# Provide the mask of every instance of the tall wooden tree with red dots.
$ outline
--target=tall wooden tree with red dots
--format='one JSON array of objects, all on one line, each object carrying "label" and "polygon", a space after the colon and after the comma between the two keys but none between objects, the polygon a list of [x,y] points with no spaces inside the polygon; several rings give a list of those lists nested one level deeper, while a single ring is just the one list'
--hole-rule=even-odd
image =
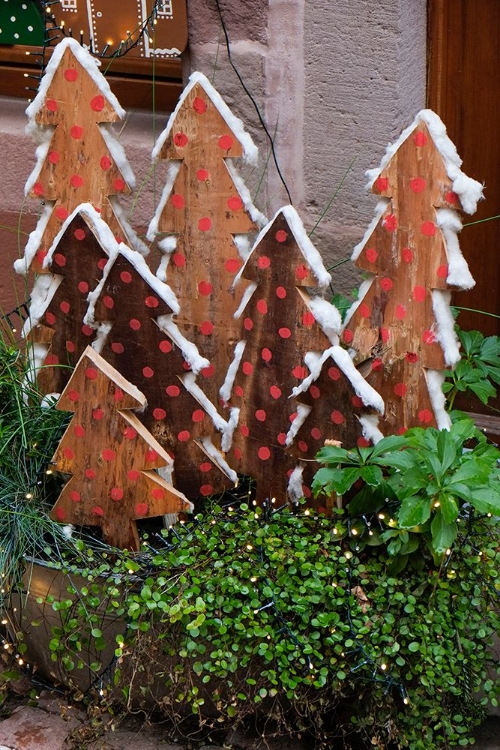
[{"label": "tall wooden tree with red dots", "polygon": [[53,246],[46,260],[46,267],[55,272],[49,277],[45,274],[38,277],[31,296],[30,316],[23,332],[29,340],[34,357],[38,387],[42,393],[61,393],[85,348],[94,340],[96,330],[83,322],[88,308],[87,296],[97,287],[110,253],[117,245],[110,230],[89,204],[83,206],[67,220],[65,230],[57,244]]},{"label": "tall wooden tree with red dots", "polygon": [[[192,365],[199,368],[209,363],[200,357],[195,347],[184,339],[171,319],[172,313],[178,311],[177,303],[170,289],[150,272],[141,256],[122,246],[93,298],[89,316],[94,324],[99,323],[110,329],[100,350],[102,356],[144,393],[148,404],[137,416],[174,460],[174,485],[191,498],[212,495],[234,484],[236,477],[211,441],[216,429],[207,408],[222,429],[226,424],[196,385]],[[192,393],[199,394],[200,402]]]},{"label": "tall wooden tree with red dots", "polygon": [[[322,352],[332,344],[315,319],[307,289],[328,283],[329,278],[318,255],[306,236],[299,218],[292,207],[286,207],[275,217],[252,252],[243,270],[243,277],[255,284],[255,290],[241,313],[245,344],[234,383],[232,401],[240,410],[239,424],[228,459],[239,472],[253,477],[257,484],[257,502],[275,499],[278,505],[286,504],[288,481],[296,462],[287,450],[287,436],[294,420],[303,418],[295,400],[290,398],[292,391],[308,374],[303,357],[308,352]],[[309,253],[304,254],[306,244]]]},{"label": "tall wooden tree with red dots", "polygon": [[[105,128],[106,124],[119,121],[124,113],[97,66],[95,59],[73,39],[68,38],[58,44],[45,72],[40,91],[27,110],[27,114],[42,130],[36,131],[42,143],[37,152],[37,164],[25,188],[32,196],[44,199],[45,207],[36,230],[31,236],[25,251],[25,268],[40,272],[47,272],[41,265],[63,223],[80,203],[89,202],[101,213],[116,237],[126,240],[125,232],[116,216],[109,197],[130,192],[129,181],[133,178],[121,148],[111,131]],[[53,135],[48,143],[46,128],[53,128]],[[128,174],[126,179],[121,169],[126,169]]]},{"label": "tall wooden tree with red dots", "polygon": [[[449,288],[449,261],[445,236],[439,225],[443,209],[448,222],[450,217],[461,226],[452,209],[460,205],[459,197],[453,189],[453,181],[448,174],[446,162],[439,150],[424,118],[417,117],[414,127],[409,129],[395,151],[391,149],[373,183],[373,192],[388,199],[373,230],[369,231],[354,253],[356,265],[373,276],[371,285],[348,321],[343,340],[356,350],[360,359],[371,358],[371,371],[365,377],[382,396],[387,406],[381,428],[384,434],[403,432],[411,426],[435,426],[437,420],[443,427],[442,400],[439,383],[429,391],[429,377],[458,360],[458,348],[455,344],[448,297],[442,292]],[[456,243],[454,262],[460,259],[464,267],[463,279],[469,284],[470,275]]]},{"label": "tall wooden tree with red dots", "polygon": [[67,523],[100,527],[105,541],[115,547],[139,550],[139,541],[136,520],[193,509],[192,505],[184,496],[152,470],[169,464],[170,458],[130,410],[142,408],[146,402],[144,396],[90,347],[85,350],[56,408],[75,413],[53,457],[56,470],[73,476],[63,489],[51,513],[55,520]]},{"label": "tall wooden tree with red dots", "polygon": [[256,227],[244,205],[243,199],[226,162],[243,154],[242,138],[246,145],[250,138],[245,132],[233,132],[235,124],[241,127],[204,76],[195,73],[155,150],[155,155],[162,159],[181,161],[180,168],[173,182],[167,184],[156,215],[150,227],[149,237],[159,232],[175,235],[177,242],[175,249],[170,255],[166,279],[179,299],[181,311],[177,321],[180,328],[210,362],[212,370],[203,387],[213,403],[218,403],[218,391],[224,379],[235,343],[240,337],[239,327],[233,317],[239,302],[239,294],[232,289],[234,278],[243,263],[232,236],[254,232]]}]

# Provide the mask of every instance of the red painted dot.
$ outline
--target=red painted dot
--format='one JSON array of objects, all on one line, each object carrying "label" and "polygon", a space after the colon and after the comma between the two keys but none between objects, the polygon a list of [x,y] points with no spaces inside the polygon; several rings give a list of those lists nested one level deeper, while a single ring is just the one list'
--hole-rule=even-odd
[{"label": "red painted dot", "polygon": [[135,507],[135,511],[136,517],[143,517],[147,515],[149,509],[147,503],[137,503]]},{"label": "red painted dot", "polygon": [[112,165],[112,161],[109,156],[105,155],[101,157],[100,162],[100,167],[105,171],[107,171]]},{"label": "red painted dot", "polygon": [[140,330],[142,326],[141,322],[137,319],[132,318],[129,322],[129,326],[132,330],[136,331]]},{"label": "red painted dot", "polygon": [[206,112],[207,108],[207,104],[203,98],[199,97],[195,97],[192,104],[193,108],[197,114],[203,114]]},{"label": "red painted dot", "polygon": [[271,452],[269,448],[267,447],[260,447],[258,451],[258,457],[262,460],[267,460],[271,457]]},{"label": "red painted dot", "polygon": [[240,432],[244,437],[248,437],[249,435],[249,430],[248,426],[243,424],[243,425],[240,426]]},{"label": "red painted dot", "polygon": [[254,325],[253,321],[249,318],[248,317],[244,319],[244,323],[243,323],[245,330],[249,331],[252,330],[252,329]]},{"label": "red painted dot", "polygon": [[213,323],[210,321],[204,321],[199,327],[200,332],[204,335],[210,335],[213,333],[214,327]]},{"label": "red painted dot", "polygon": [[308,376],[307,375],[308,373],[305,367],[300,365],[293,368],[292,371],[293,376],[298,379],[303,379]]},{"label": "red painted dot", "polygon": [[78,76],[78,71],[74,68],[67,68],[64,72],[64,77],[66,81],[70,82],[74,82],[77,80]]},{"label": "red painted dot", "polygon": [[236,396],[240,397],[240,398],[242,397],[244,393],[243,388],[239,385],[237,385],[234,390]]},{"label": "red painted dot", "polygon": [[299,280],[303,280],[308,276],[309,272],[306,266],[302,264],[298,266],[295,270],[295,274],[296,276]]},{"label": "red painted dot", "polygon": [[112,309],[114,306],[114,299],[108,295],[107,295],[103,297],[103,302],[104,306],[108,309]]},{"label": "red painted dot", "polygon": [[151,367],[147,366],[142,369],[142,373],[145,378],[152,378],[154,375],[154,371]]},{"label": "red painted dot", "polygon": [[115,402],[119,402],[123,400],[124,394],[122,390],[120,388],[116,387],[113,396],[113,398]]},{"label": "red painted dot", "polygon": [[397,227],[397,219],[394,214],[390,214],[385,216],[382,222],[383,227],[389,232],[394,232]]},{"label": "red painted dot", "polygon": [[66,514],[64,509],[60,507],[56,507],[55,512],[56,517],[58,521],[62,521],[66,518]]},{"label": "red painted dot", "polygon": [[101,454],[103,459],[106,461],[111,461],[115,459],[116,457],[116,452],[112,449],[108,448],[103,450]]},{"label": "red painted dot", "polygon": [[241,260],[238,258],[230,258],[225,262],[224,266],[227,271],[231,273],[235,273],[240,269],[241,265]]},{"label": "red painted dot", "polygon": [[329,378],[334,381],[338,381],[340,379],[341,375],[340,370],[336,367],[331,367],[329,368],[327,373]]},{"label": "red painted dot", "polygon": [[212,292],[213,289],[212,284],[206,281],[201,281],[198,285],[198,289],[199,293],[203,296],[209,296]]},{"label": "red painted dot", "polygon": [[55,210],[55,214],[57,218],[61,221],[64,221],[68,218],[69,214],[68,210],[64,207],[62,206],[58,206]]},{"label": "red painted dot", "polygon": [[81,495],[79,492],[75,491],[70,491],[69,496],[70,494],[70,499],[74,502],[79,502],[81,499]]},{"label": "red painted dot", "polygon": [[75,436],[78,438],[82,438],[86,435],[85,428],[82,426],[84,425],[76,424],[73,431]]},{"label": "red painted dot", "polygon": [[71,402],[74,403],[78,402],[80,398],[80,395],[78,391],[74,390],[70,390],[68,393],[68,397]]},{"label": "red painted dot", "polygon": [[179,396],[180,392],[180,390],[179,386],[175,385],[171,385],[166,387],[165,391],[169,397],[175,397]]},{"label": "red painted dot", "polygon": [[435,236],[436,230],[436,225],[431,221],[425,221],[421,226],[421,231],[424,236],[428,236],[430,237]]},{"label": "red painted dot", "polygon": [[264,361],[267,362],[271,361],[273,355],[272,354],[271,350],[266,347],[264,347],[261,352],[261,356]]},{"label": "red painted dot", "polygon": [[234,457],[237,461],[241,460],[242,456],[242,452],[241,449],[237,448],[234,448],[233,453]]},{"label": "red painted dot", "polygon": [[433,420],[433,415],[431,411],[427,409],[423,409],[418,412],[418,418],[420,422],[424,424],[428,424],[432,422]]},{"label": "red painted dot", "polygon": [[282,299],[286,298],[287,294],[287,292],[285,288],[281,286],[278,286],[276,289],[276,294],[278,298]]},{"label": "red painted dot", "polygon": [[307,326],[311,326],[315,322],[315,318],[312,312],[310,311],[305,311],[302,317],[302,321],[303,325]]},{"label": "red painted dot", "polygon": [[145,458],[146,462],[151,463],[155,462],[158,458],[158,454],[157,453],[154,449],[150,448],[146,453],[146,457]]},{"label": "red painted dot", "polygon": [[210,230],[212,226],[212,222],[210,218],[208,217],[203,217],[199,219],[198,224],[198,229],[201,231],[208,231]]},{"label": "red painted dot", "polygon": [[426,145],[428,140],[428,139],[425,133],[421,131],[419,131],[414,134],[413,138],[414,142],[417,147],[422,147]]},{"label": "red painted dot", "polygon": [[414,300],[418,302],[421,302],[425,301],[426,296],[427,292],[426,288],[423,286],[415,286],[413,290],[413,296]]},{"label": "red painted dot", "polygon": [[273,384],[270,388],[270,393],[271,397],[277,400],[281,397],[282,393],[281,389],[277,386]]},{"label": "red painted dot", "polygon": [[75,125],[71,127],[70,131],[70,135],[73,139],[78,140],[83,136],[83,127],[82,127],[78,125]]},{"label": "red painted dot", "polygon": [[66,343],[66,350],[71,353],[73,353],[76,351],[76,347],[74,343],[70,340],[67,340]]},{"label": "red painted dot", "polygon": [[166,418],[166,412],[164,409],[160,408],[155,408],[152,413],[153,414],[153,418],[158,421]]},{"label": "red painted dot", "polygon": [[357,443],[358,447],[369,447],[370,445],[370,441],[366,438],[364,436],[360,436],[357,440]]},{"label": "red painted dot", "polygon": [[422,339],[425,344],[431,344],[435,343],[436,339],[434,332],[430,330],[425,330],[422,335]]},{"label": "red painted dot", "polygon": [[388,343],[388,342],[390,338],[390,332],[388,328],[382,327],[381,326],[380,331],[381,339],[383,343]]},{"label": "red painted dot", "polygon": [[120,274],[120,278],[122,282],[127,283],[131,283],[132,279],[132,276],[130,272],[126,271],[122,271]]},{"label": "red painted dot", "polygon": [[189,440],[190,438],[190,432],[187,430],[183,430],[178,433],[177,438],[180,442],[185,442]]},{"label": "red painted dot", "polygon": [[322,393],[317,385],[311,385],[309,389],[309,392],[313,399],[318,399]]},{"label": "red painted dot", "polygon": [[403,383],[396,383],[394,387],[394,392],[397,396],[402,398],[406,396],[407,392],[407,386]]},{"label": "red painted dot", "polygon": [[200,487],[199,491],[201,496],[207,497],[213,494],[213,486],[210,484],[205,484]]},{"label": "red painted dot", "polygon": [[198,409],[192,412],[192,421],[196,423],[203,421],[205,414],[203,410],[202,409]]},{"label": "red painted dot", "polygon": [[445,195],[445,200],[449,203],[453,205],[454,205],[458,204],[459,200],[459,198],[457,194],[453,191],[448,191]]},{"label": "red painted dot", "polygon": [[307,452],[308,450],[308,445],[305,441],[301,440],[299,440],[298,443],[298,447],[301,452]]},{"label": "red painted dot", "polygon": [[210,462],[207,461],[200,464],[199,468],[202,473],[207,473],[212,470],[213,466]]},{"label": "red painted dot", "polygon": [[186,146],[189,140],[186,134],[182,133],[183,132],[179,132],[175,134],[173,138],[174,144],[178,147],[182,148]]},{"label": "red painted dot", "polygon": [[380,279],[380,286],[382,290],[386,292],[390,291],[393,287],[393,280],[387,277],[384,277]]},{"label": "red painted dot", "polygon": [[320,429],[316,427],[312,428],[310,433],[312,438],[315,440],[320,440],[322,436],[322,433]]},{"label": "red painted dot", "polygon": [[43,186],[40,182],[36,182],[33,187],[32,191],[36,196],[41,197],[44,195],[44,190]]},{"label": "red painted dot", "polygon": [[383,369],[383,360],[380,358],[376,358],[372,361],[371,369],[375,372],[381,372]]},{"label": "red painted dot", "polygon": [[159,348],[162,353],[168,353],[172,351],[172,345],[170,341],[168,340],[164,340],[159,343]]},{"label": "red painted dot", "polygon": [[269,267],[270,267],[271,262],[269,257],[267,256],[262,256],[258,258],[257,263],[259,269],[265,269]]},{"label": "red painted dot", "polygon": [[263,422],[266,420],[267,416],[266,412],[262,409],[258,409],[255,413],[255,417],[258,421]]},{"label": "red painted dot", "polygon": [[146,307],[150,308],[155,308],[159,306],[159,301],[157,297],[150,295],[145,298],[145,303]]},{"label": "red painted dot", "polygon": [[282,432],[277,435],[277,440],[278,444],[283,445],[285,445],[287,440],[287,437],[286,433]]},{"label": "red painted dot", "polygon": [[89,367],[85,370],[85,375],[87,379],[92,380],[96,380],[98,375],[97,371],[95,368]]},{"label": "red painted dot", "polygon": [[118,501],[122,500],[124,496],[124,492],[122,488],[118,487],[113,487],[110,492],[110,496],[113,501]]},{"label": "red painted dot", "polygon": [[395,315],[398,320],[402,320],[405,318],[407,311],[406,307],[402,305],[397,305],[395,309]]},{"label": "red painted dot", "polygon": [[75,239],[79,241],[83,241],[86,237],[86,233],[84,229],[80,228],[74,231],[74,235]]},{"label": "red painted dot", "polygon": [[418,194],[422,192],[426,187],[426,183],[425,179],[418,177],[419,178],[414,178],[410,180],[410,187],[413,192]]},{"label": "red painted dot", "polygon": [[256,307],[259,313],[263,314],[267,314],[268,311],[267,302],[263,299],[257,301]]},{"label": "red painted dot", "polygon": [[165,498],[166,497],[166,493],[165,489],[161,487],[157,487],[152,489],[151,496],[156,500],[161,500]]},{"label": "red painted dot", "polygon": [[97,267],[102,271],[105,267],[108,261],[108,257],[100,259],[97,263]]},{"label": "red painted dot", "polygon": [[437,275],[439,278],[446,279],[448,275],[448,265],[442,265],[438,267],[437,271]]},{"label": "red painted dot", "polygon": [[177,252],[173,254],[172,259],[173,262],[176,267],[181,268],[179,267],[184,267],[186,264],[186,259],[184,255],[180,253]]},{"label": "red painted dot", "polygon": [[242,370],[245,375],[251,375],[253,372],[253,366],[250,362],[246,361],[242,363]]},{"label": "red painted dot", "polygon": [[280,337],[284,339],[288,339],[292,335],[290,329],[286,327],[282,327],[278,329],[278,333]]},{"label": "red painted dot", "polygon": [[374,186],[378,192],[383,192],[387,191],[389,185],[389,181],[387,177],[384,177],[380,176],[375,180],[374,185]]},{"label": "red painted dot", "polygon": [[340,411],[336,410],[333,410],[331,414],[331,421],[335,424],[339,425],[343,423],[345,419],[343,415]]},{"label": "red painted dot", "polygon": [[76,174],[72,175],[70,179],[70,183],[73,188],[78,188],[82,187],[84,183],[84,178],[79,175]]},{"label": "red painted dot", "polygon": [[58,101],[52,98],[50,98],[46,100],[45,105],[46,103],[46,108],[51,112],[56,112],[58,109]]},{"label": "red painted dot", "polygon": [[100,112],[104,109],[105,103],[105,101],[104,96],[100,95],[96,95],[91,99],[90,104],[91,109],[96,112]]},{"label": "red painted dot", "polygon": [[366,318],[365,319],[370,317],[371,313],[370,308],[366,303],[361,303],[358,309],[361,316],[361,317]]},{"label": "red painted dot", "polygon": [[61,253],[56,253],[54,256],[54,260],[57,265],[63,268],[66,264],[66,257]]},{"label": "red painted dot", "polygon": [[287,240],[288,236],[288,233],[284,230],[278,230],[275,235],[275,238],[278,243],[283,243]]},{"label": "red painted dot", "polygon": [[113,186],[116,191],[120,192],[124,190],[126,186],[126,185],[125,181],[121,178],[117,178],[113,180]]},{"label": "red painted dot", "polygon": [[91,470],[90,468],[85,470],[85,478],[90,481],[91,481],[96,478],[96,473],[92,468]]},{"label": "red painted dot", "polygon": [[175,209],[183,209],[185,206],[185,201],[183,196],[177,193],[174,193],[171,197],[171,202]]},{"label": "red painted dot", "polygon": [[374,263],[377,261],[378,257],[378,253],[376,249],[372,247],[365,249],[365,254],[367,259],[370,263]]},{"label": "red painted dot", "polygon": [[232,211],[236,211],[241,210],[243,206],[243,202],[241,198],[238,196],[231,196],[227,201],[228,208]]},{"label": "red painted dot", "polygon": [[131,481],[137,481],[140,477],[140,472],[137,470],[129,470],[127,473],[127,478]]},{"label": "red painted dot", "polygon": [[206,181],[210,179],[210,173],[205,169],[198,169],[196,175],[198,181],[202,182]]},{"label": "red painted dot", "polygon": [[357,408],[362,408],[364,404],[363,405],[363,400],[358,396],[356,395],[351,398],[351,402],[354,407]]},{"label": "red painted dot", "polygon": [[48,154],[48,159],[49,163],[54,164],[54,165],[58,163],[60,159],[60,154],[59,152],[55,150],[51,150]]},{"label": "red painted dot", "polygon": [[407,352],[405,356],[406,361],[409,363],[413,364],[417,362],[418,360],[418,354],[413,352]]},{"label": "red painted dot", "polygon": [[112,342],[111,347],[112,351],[116,354],[122,354],[124,351],[124,347],[122,343],[118,342]]},{"label": "red painted dot", "polygon": [[65,459],[71,460],[75,457],[75,453],[72,448],[68,447],[67,447],[63,449],[63,455]]},{"label": "red painted dot", "polygon": [[56,317],[53,313],[49,312],[46,312],[45,316],[45,320],[48,325],[54,325],[56,321]]},{"label": "red painted dot", "polygon": [[222,150],[227,151],[232,148],[234,142],[232,136],[226,134],[226,135],[221,136],[218,141],[218,145]]},{"label": "red painted dot", "polygon": [[93,410],[92,415],[93,419],[97,421],[103,420],[104,416],[104,410],[100,408],[97,408]]}]

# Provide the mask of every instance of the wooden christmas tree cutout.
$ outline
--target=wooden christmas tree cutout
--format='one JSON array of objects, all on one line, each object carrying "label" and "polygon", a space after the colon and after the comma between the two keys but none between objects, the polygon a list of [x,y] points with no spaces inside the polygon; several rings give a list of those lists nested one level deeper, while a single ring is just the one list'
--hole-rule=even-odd
[{"label": "wooden christmas tree cutout", "polygon": [[[30,269],[36,272],[45,272],[43,261],[63,223],[79,204],[89,202],[98,210],[119,241],[135,242],[128,227],[124,226],[116,214],[118,204],[112,204],[110,197],[128,193],[133,182],[133,177],[120,145],[106,125],[119,121],[125,114],[99,70],[95,59],[73,39],[67,38],[58,44],[46,69],[39,92],[26,111],[37,127],[30,128],[43,144],[37,149],[37,164],[26,185],[26,192],[43,200],[45,207],[36,229],[31,235],[25,250],[25,259],[16,263],[16,269],[23,273]],[[52,138],[47,142],[47,129],[53,127]]]},{"label": "wooden christmas tree cutout", "polygon": [[462,225],[454,208],[461,207],[472,213],[481,194],[481,185],[460,172],[460,161],[439,118],[430,111],[422,111],[394,146],[389,148],[380,169],[372,174],[372,190],[384,198],[379,205],[376,219],[352,256],[357,266],[372,275],[363,294],[348,318],[343,340],[358,352],[358,359],[367,359],[370,370],[366,375],[370,383],[383,397],[386,409],[382,430],[384,434],[403,432],[410,426],[447,425],[448,419],[443,410],[444,401],[439,386],[440,372],[460,359],[449,306],[449,287],[470,288],[474,282],[458,247],[456,232]]},{"label": "wooden christmas tree cutout", "polygon": [[155,217],[151,224],[148,236],[151,240],[158,233],[174,234],[162,245],[167,253],[168,266],[163,264],[166,279],[179,300],[181,311],[176,323],[186,336],[213,365],[213,372],[205,383],[204,389],[212,402],[218,403],[218,391],[224,379],[234,346],[240,337],[239,327],[233,316],[238,307],[243,286],[236,293],[232,287],[234,279],[243,263],[233,236],[254,233],[257,228],[258,212],[251,204],[246,189],[229,165],[231,159],[245,155],[253,157],[256,150],[249,137],[205,77],[200,74],[194,74],[154,151],[154,156],[180,164],[177,174],[166,186]]},{"label": "wooden christmas tree cutout", "polygon": [[192,510],[192,506],[185,496],[156,474],[153,470],[171,464],[169,456],[153,438],[130,410],[144,408],[145,397],[89,346],[81,358],[57,405],[58,409],[75,413],[53,457],[56,471],[73,475],[61,493],[51,513],[52,517],[60,522],[100,527],[105,541],[115,547],[139,550],[139,541],[136,520]]},{"label": "wooden christmas tree cutout", "polygon": [[39,389],[43,393],[60,393],[70,378],[72,371],[86,347],[94,341],[96,330],[83,322],[88,308],[87,296],[97,287],[110,254],[118,247],[111,231],[90,204],[83,204],[68,218],[45,260],[44,268],[54,273],[40,275],[35,283],[31,297],[30,316],[23,330],[23,334],[29,341]]}]

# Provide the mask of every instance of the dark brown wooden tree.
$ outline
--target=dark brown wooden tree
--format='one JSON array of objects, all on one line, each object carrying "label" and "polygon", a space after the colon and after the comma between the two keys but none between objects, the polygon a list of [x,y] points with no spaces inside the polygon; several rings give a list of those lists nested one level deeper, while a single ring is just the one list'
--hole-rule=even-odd
[{"label": "dark brown wooden tree", "polygon": [[89,318],[93,324],[104,324],[107,333],[100,351],[103,357],[144,393],[148,404],[137,414],[140,420],[174,460],[174,485],[191,498],[211,495],[233,484],[236,477],[212,442],[217,426],[222,429],[227,426],[197,385],[192,369],[202,369],[201,380],[206,380],[203,375],[209,363],[200,357],[194,345],[183,338],[172,320],[172,313],[178,310],[177,302],[169,287],[160,281],[150,272],[141,256],[123,246],[110,265],[102,284],[95,293]]},{"label": "dark brown wooden tree", "polygon": [[[370,368],[365,377],[382,396],[387,407],[381,429],[384,434],[403,432],[411,426],[446,426],[438,372],[455,364],[459,357],[446,291],[450,286],[449,255],[462,270],[453,274],[453,285],[466,287],[474,284],[458,248],[455,231],[462,226],[454,209],[460,206],[459,199],[447,170],[447,163],[437,146],[424,118],[418,120],[394,152],[390,152],[373,183],[373,192],[387,199],[374,230],[369,231],[353,256],[358,267],[373,276],[371,284],[349,319],[344,334],[344,340],[357,351],[359,360],[369,360]],[[447,248],[446,236],[453,239],[453,247]],[[455,172],[468,180],[454,165]]]},{"label": "dark brown wooden tree", "polygon": [[176,237],[175,251],[169,243],[167,249],[169,253],[166,279],[178,298],[181,309],[176,322],[186,337],[195,343],[202,355],[210,361],[212,370],[204,382],[204,389],[211,401],[218,405],[218,392],[233,354],[234,345],[240,339],[240,329],[233,316],[238,307],[241,292],[232,290],[233,281],[243,262],[234,241],[234,236],[254,232],[257,228],[244,204],[244,200],[228,166],[229,161],[243,154],[242,138],[248,146],[249,136],[242,131],[241,124],[229,112],[206,78],[196,73],[182,97],[173,119],[160,139],[155,153],[159,158],[181,163],[175,179],[167,185],[149,234],[166,233]]},{"label": "dark brown wooden tree", "polygon": [[[79,204],[89,201],[100,213],[118,239],[131,242],[108,197],[130,192],[131,173],[120,145],[106,125],[120,120],[124,113],[99,70],[95,59],[73,39],[67,38],[58,44],[47,67],[40,92],[28,108],[27,115],[42,129],[42,133],[33,129],[43,143],[39,148],[37,164],[26,186],[30,194],[43,200],[45,207],[36,229],[30,238],[25,253],[25,267],[39,273],[48,271],[41,265],[63,223]],[[48,127],[53,130],[50,142],[46,143]]]},{"label": "dark brown wooden tree", "polygon": [[[315,318],[311,301],[306,289],[325,285],[330,279],[323,266],[319,255],[306,236],[299,218],[293,208],[287,206],[272,221],[251,254],[243,270],[243,276],[256,286],[241,315],[244,338],[244,348],[234,383],[231,400],[240,410],[239,423],[229,460],[235,469],[254,478],[257,483],[257,500],[261,503],[274,498],[277,505],[286,504],[288,481],[297,461],[287,451],[287,436],[295,419],[302,420],[305,415],[291,396],[292,390],[309,374],[303,357],[309,352],[321,353],[333,344]],[[331,306],[332,319],[336,310]]]},{"label": "dark brown wooden tree", "polygon": [[52,517],[59,522],[100,527],[105,541],[114,547],[138,550],[140,545],[136,524],[137,520],[193,509],[191,503],[178,491],[152,471],[170,463],[170,458],[130,410],[143,408],[145,397],[92,349],[87,347],[57,405],[58,409],[75,413],[53,457],[56,470],[73,476],[63,489],[51,513]]}]

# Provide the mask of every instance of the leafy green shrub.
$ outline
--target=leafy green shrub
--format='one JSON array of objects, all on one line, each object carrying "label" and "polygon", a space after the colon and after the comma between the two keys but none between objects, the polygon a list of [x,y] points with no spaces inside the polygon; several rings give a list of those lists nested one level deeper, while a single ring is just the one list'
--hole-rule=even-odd
[{"label": "leafy green shrub", "polygon": [[470,392],[477,396],[484,405],[488,404],[489,399],[496,396],[497,390],[496,386],[500,385],[500,337],[496,336],[485,337],[478,331],[465,331],[457,327],[457,332],[461,345],[462,356],[454,370],[447,371],[446,379],[442,387],[447,397],[450,411],[458,394]]}]

